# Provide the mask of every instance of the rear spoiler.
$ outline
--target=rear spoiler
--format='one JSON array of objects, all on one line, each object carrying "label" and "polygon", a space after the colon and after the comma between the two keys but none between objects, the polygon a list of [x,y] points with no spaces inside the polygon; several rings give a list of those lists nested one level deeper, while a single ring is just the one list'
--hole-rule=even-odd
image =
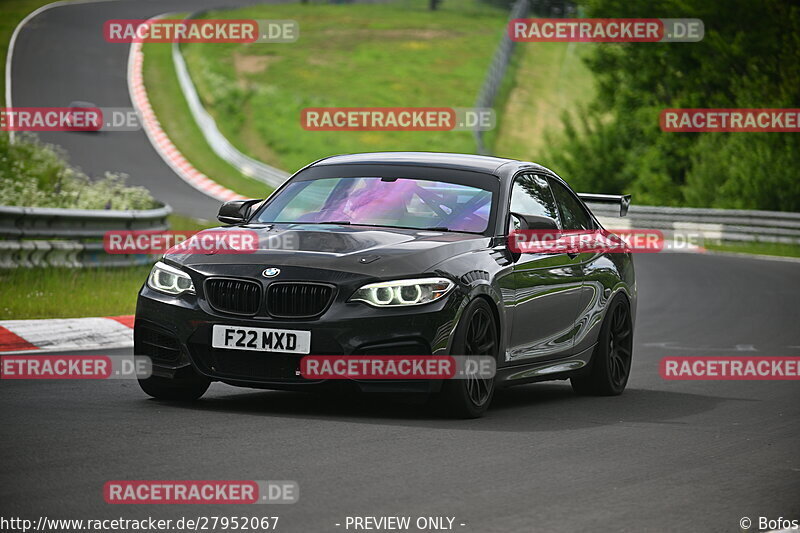
[{"label": "rear spoiler", "polygon": [[588,203],[606,203],[619,204],[620,208],[620,217],[626,216],[631,202],[631,195],[613,195],[605,194],[583,193],[578,193],[579,198]]}]

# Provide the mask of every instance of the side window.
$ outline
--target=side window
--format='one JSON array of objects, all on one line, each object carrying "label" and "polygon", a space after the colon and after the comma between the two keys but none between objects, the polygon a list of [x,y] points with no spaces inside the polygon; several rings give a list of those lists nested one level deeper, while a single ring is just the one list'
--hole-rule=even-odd
[{"label": "side window", "polygon": [[514,182],[511,197],[511,212],[527,215],[544,216],[558,220],[558,212],[547,180],[540,176],[529,174],[524,174],[516,178]]},{"label": "side window", "polygon": [[584,207],[570,191],[563,185],[556,180],[550,179],[551,188],[558,204],[559,209],[561,216],[562,228],[566,230],[595,229],[594,223],[591,217]]}]

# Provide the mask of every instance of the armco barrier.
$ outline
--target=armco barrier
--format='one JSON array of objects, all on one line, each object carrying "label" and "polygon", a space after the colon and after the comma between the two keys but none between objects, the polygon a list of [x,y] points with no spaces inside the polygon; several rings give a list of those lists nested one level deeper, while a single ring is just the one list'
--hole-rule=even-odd
[{"label": "armco barrier", "polygon": [[770,211],[664,207],[631,205],[627,217],[618,218],[619,207],[605,204],[589,204],[589,207],[607,229],[656,229],[668,233],[679,232],[700,234],[705,240],[712,240],[750,242],[766,242],[800,244],[800,213]]},{"label": "armco barrier", "polygon": [[[122,266],[151,263],[153,257],[145,255],[105,254],[101,240],[107,230],[168,230],[167,217],[172,210],[167,206],[147,211],[114,211],[0,206],[0,268],[47,266],[87,267],[98,266]],[[661,207],[632,205],[624,219],[618,216],[619,206],[589,203],[589,207],[607,229],[658,229],[668,236],[677,232],[699,235],[705,240],[752,242],[772,242],[800,244],[800,213],[767,211]]]},{"label": "armco barrier", "polygon": [[167,218],[172,210],[168,205],[157,209],[122,211],[0,206],[0,268],[57,266],[74,267],[106,266],[111,267],[152,263],[151,256],[136,254],[105,254],[102,239],[107,230],[145,230],[160,231],[169,229]]},{"label": "armco barrier", "polygon": [[[274,188],[280,186],[291,174],[252,158],[242,153],[220,132],[214,119],[204,108],[190,75],[178,42],[172,44],[172,57],[177,77],[183,94],[193,117],[208,144],[216,155],[236,168],[243,174],[258,180]],[[188,15],[187,19],[195,18],[204,12],[200,11]]]}]

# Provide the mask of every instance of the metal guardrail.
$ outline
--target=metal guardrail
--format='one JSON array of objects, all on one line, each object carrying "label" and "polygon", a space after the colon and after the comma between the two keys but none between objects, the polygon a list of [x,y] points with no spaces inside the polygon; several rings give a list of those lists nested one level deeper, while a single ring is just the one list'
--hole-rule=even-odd
[{"label": "metal guardrail", "polygon": [[[236,168],[243,174],[258,180],[274,188],[282,185],[291,174],[245,155],[229,142],[220,131],[213,117],[204,108],[190,75],[178,42],[172,44],[172,57],[177,77],[183,94],[193,117],[207,142],[215,154]],[[200,16],[205,11],[200,11],[187,15],[186,20]]]},{"label": "metal guardrail", "polygon": [[688,208],[645,206],[632,205],[629,209],[627,217],[619,219],[617,207],[604,204],[596,204],[588,203],[589,207],[607,229],[654,229],[663,231],[668,234],[679,232],[690,234],[698,234],[703,240],[800,244],[800,213],[751,210],[737,210],[702,208]]},{"label": "metal guardrail", "polygon": [[[149,264],[153,260],[152,256],[137,254],[105,254],[101,238],[109,230],[138,230],[161,231],[169,229],[167,217],[172,211],[169,206],[144,211],[116,211],[0,206],[0,268],[35,267],[111,267]],[[618,206],[588,203],[589,207],[607,229],[654,229],[662,231],[668,236],[679,232],[699,235],[703,240],[765,242],[774,242],[800,244],[800,213],[767,211],[645,206],[631,206],[626,217],[620,219]]]},{"label": "metal guardrail", "polygon": [[[506,30],[503,35],[487,71],[484,82],[475,103],[475,108],[492,108],[497,96],[511,58],[515,43],[511,39]],[[509,21],[518,18],[525,18],[530,8],[529,0],[517,0],[512,7],[509,17]],[[484,137],[485,132],[477,128],[473,130],[477,154],[488,155],[489,151],[485,144]]]},{"label": "metal guardrail", "polygon": [[107,230],[138,230],[161,231],[169,229],[168,216],[173,210],[168,206],[150,210],[136,210],[122,211],[0,206],[0,268],[63,266],[68,267],[86,267],[103,266],[112,267],[147,264],[153,261],[150,256],[138,254],[105,254],[102,239]]}]

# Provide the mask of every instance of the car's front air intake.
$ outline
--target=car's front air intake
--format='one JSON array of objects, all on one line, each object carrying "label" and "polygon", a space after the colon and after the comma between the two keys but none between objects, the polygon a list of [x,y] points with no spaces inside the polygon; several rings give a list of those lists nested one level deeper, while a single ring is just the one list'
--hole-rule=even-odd
[{"label": "car's front air intake", "polygon": [[277,282],[270,284],[267,294],[267,312],[272,316],[278,318],[309,318],[322,314],[331,302],[334,292],[333,287],[324,284],[310,283]]},{"label": "car's front air intake", "polygon": [[178,340],[171,334],[159,330],[153,327],[139,323],[134,330],[134,340],[135,354],[149,356],[154,362],[165,364],[172,364],[177,363],[180,357],[180,346]]},{"label": "car's front air intake", "polygon": [[209,303],[215,310],[227,313],[243,315],[254,315],[258,310],[261,297],[261,287],[257,282],[228,278],[213,278],[205,281],[205,294]]}]

